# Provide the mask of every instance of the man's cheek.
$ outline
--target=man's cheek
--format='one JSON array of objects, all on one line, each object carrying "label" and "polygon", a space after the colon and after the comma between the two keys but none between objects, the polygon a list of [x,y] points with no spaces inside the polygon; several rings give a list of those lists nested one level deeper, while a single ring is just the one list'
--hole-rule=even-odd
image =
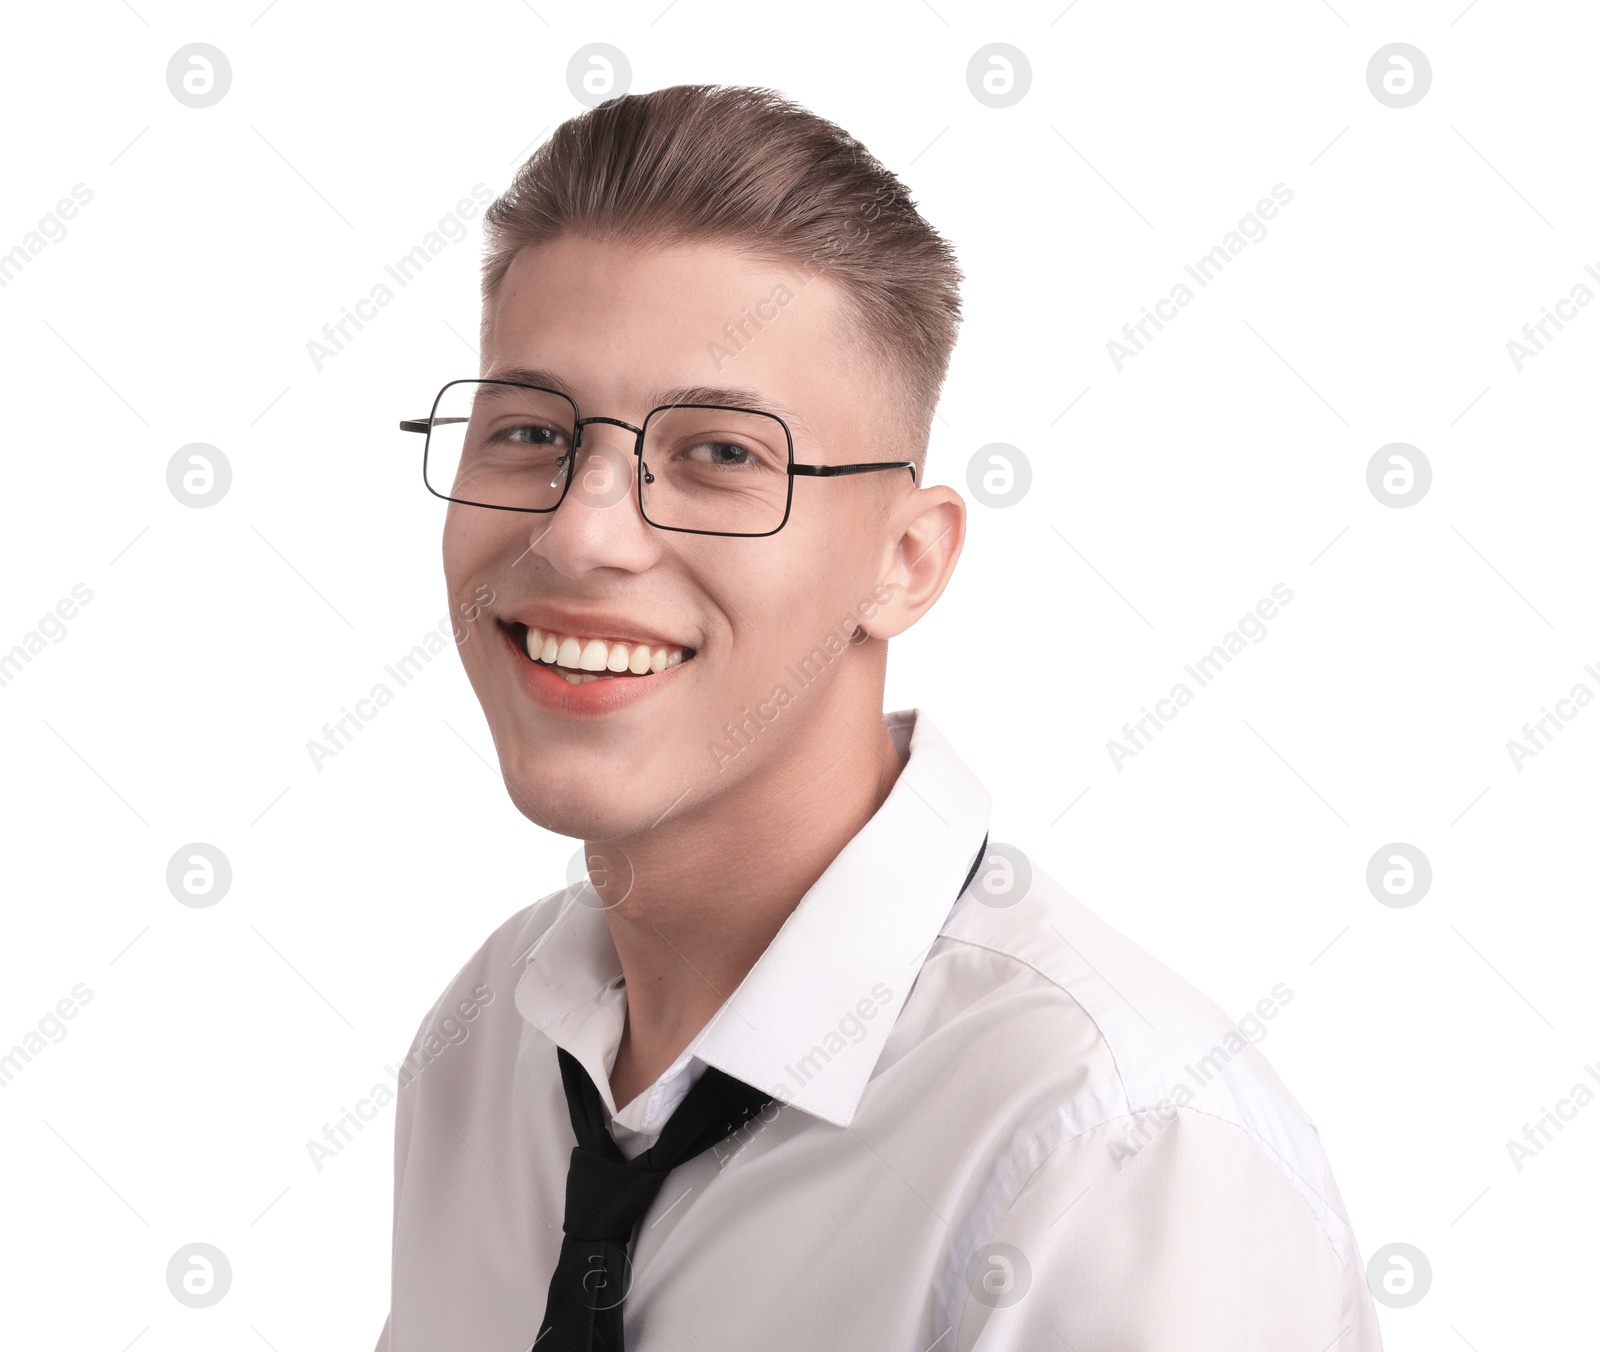
[{"label": "man's cheek", "polygon": [[441,543],[442,560],[446,585],[453,604],[471,553],[469,532],[457,516],[458,508],[452,503],[447,515]]},{"label": "man's cheek", "polygon": [[457,644],[463,647],[475,631],[494,629],[492,618],[504,608],[513,592],[514,574],[509,566],[525,549],[525,542],[500,540],[453,517],[447,520],[442,542],[442,556],[450,618]]}]

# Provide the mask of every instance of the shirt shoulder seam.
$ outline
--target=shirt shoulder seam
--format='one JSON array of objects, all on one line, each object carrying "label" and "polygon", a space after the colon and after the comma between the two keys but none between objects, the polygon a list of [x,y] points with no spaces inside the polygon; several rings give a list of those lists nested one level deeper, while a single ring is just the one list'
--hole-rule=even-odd
[{"label": "shirt shoulder seam", "polygon": [[[1173,1104],[1173,1108],[1214,1118],[1241,1130],[1265,1156],[1272,1161],[1289,1182],[1342,1263],[1346,1260],[1342,1249],[1350,1244],[1350,1226],[1317,1187],[1283,1158],[1254,1126],[1195,1106]],[[1049,1152],[1116,1116],[1134,1116],[1166,1105],[1159,1102],[1135,1104],[1115,1048],[1099,1020],[1064,984],[1034,963],[1006,949],[969,937],[942,933],[938,938],[1004,957],[1037,974],[1073,1003],[1094,1025],[1099,1042],[1112,1062],[1118,1093],[1125,1112],[1107,1116],[1066,1138]],[[1331,1216],[1337,1217],[1346,1232],[1342,1235],[1337,1234],[1305,1195],[1307,1190],[1319,1197]],[[1024,1180],[1018,1190],[1019,1197],[1028,1180]]]}]

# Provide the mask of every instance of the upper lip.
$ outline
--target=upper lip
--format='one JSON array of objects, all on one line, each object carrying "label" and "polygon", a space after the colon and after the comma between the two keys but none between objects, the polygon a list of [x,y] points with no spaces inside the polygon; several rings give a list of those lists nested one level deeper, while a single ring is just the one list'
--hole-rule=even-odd
[{"label": "upper lip", "polygon": [[565,636],[609,639],[621,642],[694,651],[691,645],[643,626],[631,619],[602,612],[588,611],[580,612],[551,607],[543,607],[502,616],[504,624],[518,624]]}]

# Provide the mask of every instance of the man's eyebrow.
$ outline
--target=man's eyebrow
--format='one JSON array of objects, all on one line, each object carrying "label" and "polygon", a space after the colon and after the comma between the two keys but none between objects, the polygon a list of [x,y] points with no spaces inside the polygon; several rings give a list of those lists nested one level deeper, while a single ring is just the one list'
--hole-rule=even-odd
[{"label": "man's eyebrow", "polygon": [[506,381],[548,389],[564,394],[576,401],[576,397],[570,385],[552,371],[536,368],[513,367],[492,372],[480,379],[487,380]]},{"label": "man's eyebrow", "polygon": [[[805,434],[805,425],[798,415],[777,401],[749,388],[697,385],[660,390],[652,395],[652,407],[667,407],[698,404],[747,409],[775,416],[795,430]],[[566,395],[578,405],[581,416],[591,416],[592,411],[578,399],[574,388],[553,371],[539,368],[513,367],[492,372],[481,379],[507,381],[549,389]],[[617,416],[613,411],[604,416]]]},{"label": "man's eyebrow", "polygon": [[692,405],[701,404],[744,409],[765,413],[777,417],[795,430],[803,430],[804,424],[794,412],[783,405],[753,390],[735,387],[690,386],[656,392],[657,406]]}]

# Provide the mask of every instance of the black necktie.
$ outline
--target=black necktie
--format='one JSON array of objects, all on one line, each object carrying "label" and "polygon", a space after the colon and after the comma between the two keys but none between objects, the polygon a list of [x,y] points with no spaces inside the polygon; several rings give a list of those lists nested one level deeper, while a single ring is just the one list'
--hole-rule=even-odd
[{"label": "black necktie", "polygon": [[625,1160],[609,1132],[607,1112],[598,1090],[581,1064],[564,1049],[557,1052],[577,1145],[572,1151],[567,1178],[563,1241],[534,1352],[624,1352],[622,1306],[629,1281],[627,1248],[635,1223],[648,1210],[671,1170],[726,1138],[769,1102],[770,1096],[708,1065],[664,1127],[655,1145],[631,1161]]},{"label": "black necktie", "polygon": [[[551,1280],[543,1323],[530,1352],[624,1352],[622,1307],[630,1279],[627,1247],[636,1223],[649,1208],[672,1170],[723,1140],[771,1101],[771,1096],[709,1065],[665,1125],[655,1145],[631,1161],[625,1160],[610,1134],[607,1111],[599,1092],[583,1066],[563,1048],[556,1049],[576,1142],[569,1161],[561,1253]],[[976,875],[987,845],[987,834],[957,897],[964,893]]]}]

